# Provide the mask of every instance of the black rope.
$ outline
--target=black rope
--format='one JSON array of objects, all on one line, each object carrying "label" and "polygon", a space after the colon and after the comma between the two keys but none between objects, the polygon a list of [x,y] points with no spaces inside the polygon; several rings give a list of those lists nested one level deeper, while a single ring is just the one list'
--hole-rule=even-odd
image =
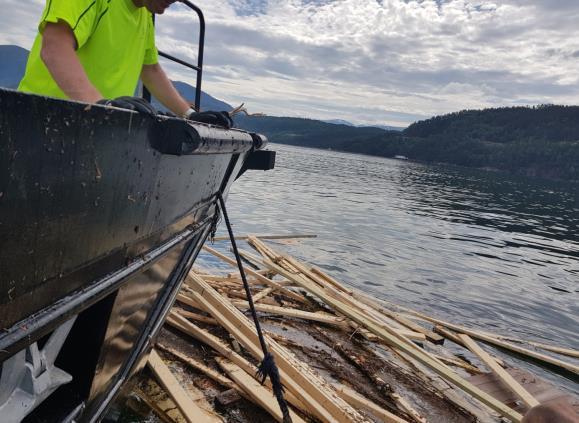
[{"label": "black rope", "polygon": [[266,381],[268,376],[270,378],[274,394],[277,400],[283,415],[283,423],[292,423],[287,404],[284,397],[284,389],[281,383],[280,374],[273,355],[268,350],[257,315],[254,304],[253,299],[237,247],[222,195],[218,192],[219,205],[223,214],[233,249],[248,301],[264,357],[258,368],[257,375],[261,380],[262,385]]},{"label": "black rope", "polygon": [[215,212],[211,226],[209,235],[209,239],[212,244],[215,242],[215,238],[218,226],[219,226],[220,219],[220,215],[221,215],[219,207],[220,207],[218,203],[215,204],[216,209]]}]

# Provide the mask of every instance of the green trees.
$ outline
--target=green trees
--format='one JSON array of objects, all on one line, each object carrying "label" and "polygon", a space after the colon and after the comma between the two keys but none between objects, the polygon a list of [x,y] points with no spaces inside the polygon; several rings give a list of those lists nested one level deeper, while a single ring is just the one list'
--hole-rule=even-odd
[{"label": "green trees", "polygon": [[388,157],[403,155],[413,160],[454,164],[463,166],[491,168],[520,174],[579,181],[579,106],[540,105],[533,107],[517,107],[480,110],[466,110],[414,123],[402,132],[386,131],[375,128],[359,128],[304,119],[266,117],[262,118],[246,118],[240,123],[243,128],[266,134],[272,142],[329,149]]}]

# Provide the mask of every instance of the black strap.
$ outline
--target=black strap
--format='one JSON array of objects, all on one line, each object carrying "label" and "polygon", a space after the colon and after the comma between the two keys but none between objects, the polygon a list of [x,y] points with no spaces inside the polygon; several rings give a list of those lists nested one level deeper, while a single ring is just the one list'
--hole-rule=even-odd
[{"label": "black strap", "polygon": [[274,394],[277,400],[283,415],[283,423],[292,423],[287,404],[284,397],[284,389],[281,383],[280,374],[273,355],[268,350],[256,312],[252,296],[237,247],[222,195],[218,192],[219,205],[223,215],[226,224],[233,249],[246,294],[257,333],[264,357],[258,368],[257,374],[263,384],[269,376],[271,381]]}]

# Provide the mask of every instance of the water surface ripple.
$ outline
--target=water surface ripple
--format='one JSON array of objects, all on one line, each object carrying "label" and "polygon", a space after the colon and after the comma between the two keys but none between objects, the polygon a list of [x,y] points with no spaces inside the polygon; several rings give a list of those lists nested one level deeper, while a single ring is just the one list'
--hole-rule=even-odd
[{"label": "water surface ripple", "polygon": [[[579,185],[516,177],[477,170],[422,164],[358,155],[274,145],[278,155],[276,170],[268,172],[247,172],[234,186],[228,204],[236,233],[315,233],[319,238],[284,247],[292,254],[320,266],[338,279],[378,297],[469,326],[484,327],[495,332],[579,349]],[[578,391],[573,382],[562,380],[569,389]],[[529,364],[518,362],[523,366],[537,370]]]}]

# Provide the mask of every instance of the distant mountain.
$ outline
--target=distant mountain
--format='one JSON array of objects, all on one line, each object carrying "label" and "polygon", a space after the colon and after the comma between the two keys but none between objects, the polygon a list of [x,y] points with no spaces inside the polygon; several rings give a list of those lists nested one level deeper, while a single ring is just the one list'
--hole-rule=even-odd
[{"label": "distant mountain", "polygon": [[389,133],[381,129],[370,127],[360,127],[345,125],[340,125],[311,119],[267,116],[263,117],[242,117],[236,119],[237,124],[242,128],[254,132],[264,133],[272,142],[287,144],[341,150],[348,151],[349,147],[365,140],[377,138]]},{"label": "distant mountain", "polygon": [[9,45],[0,45],[0,86],[15,89],[19,84],[24,74],[27,60],[28,58],[28,51],[20,47]]},{"label": "distant mountain", "polygon": [[[385,125],[370,125],[370,127],[373,127],[382,129],[386,131],[398,131],[400,132],[406,129],[406,127],[391,126]],[[360,125],[357,127],[363,127],[367,125],[365,125]]]},{"label": "distant mountain", "polygon": [[[201,99],[201,110],[207,110],[228,111],[233,109],[233,107],[226,103],[211,96],[203,91],[202,90]],[[175,87],[183,97],[192,103],[195,102],[196,88],[184,82],[178,81],[173,81]],[[167,110],[155,99],[153,99],[152,104],[159,110]]]},{"label": "distant mountain", "polygon": [[323,122],[324,122],[337,125],[356,126],[358,126],[348,121],[340,119],[332,119],[330,120],[323,120]]},{"label": "distant mountain", "polygon": [[[225,102],[218,99],[202,91],[201,98],[201,110],[207,110],[228,111],[233,109],[233,107]],[[195,97],[196,89],[190,85],[183,82],[177,81],[173,83],[182,96],[189,100],[194,101]]]},{"label": "distant mountain", "polygon": [[364,124],[355,124],[345,120],[339,119],[333,119],[329,120],[323,120],[323,122],[338,125],[343,125],[357,127],[361,128],[364,127],[369,127],[382,129],[386,131],[403,131],[406,127],[389,126],[376,124],[372,125]]}]

